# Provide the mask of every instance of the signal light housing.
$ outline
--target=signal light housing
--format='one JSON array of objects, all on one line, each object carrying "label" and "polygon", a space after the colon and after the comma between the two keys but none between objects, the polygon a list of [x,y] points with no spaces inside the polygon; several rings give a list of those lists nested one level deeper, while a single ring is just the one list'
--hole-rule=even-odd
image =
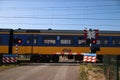
[{"label": "signal light housing", "polygon": [[97,53],[95,52],[100,51],[100,47],[98,46],[95,46],[91,47],[91,53]]},{"label": "signal light housing", "polygon": [[88,46],[91,42],[91,39],[86,39],[86,43]]},{"label": "signal light housing", "polygon": [[97,42],[94,38],[91,43],[94,44],[98,43]]},{"label": "signal light housing", "polygon": [[21,44],[22,43],[22,39],[14,39],[14,43],[17,44]]},{"label": "signal light housing", "polygon": [[20,40],[19,38],[17,41],[18,44],[21,44],[22,42],[21,38]]},{"label": "signal light housing", "polygon": [[95,44],[97,43],[97,40],[95,39],[86,39],[86,44],[89,45],[90,43]]}]

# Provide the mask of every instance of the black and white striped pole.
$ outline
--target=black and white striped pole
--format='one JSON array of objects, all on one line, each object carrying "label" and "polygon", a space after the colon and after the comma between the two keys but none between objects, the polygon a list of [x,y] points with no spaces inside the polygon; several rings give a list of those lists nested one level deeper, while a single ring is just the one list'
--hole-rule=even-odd
[{"label": "black and white striped pole", "polygon": [[18,45],[16,43],[15,48],[15,53],[18,54]]}]

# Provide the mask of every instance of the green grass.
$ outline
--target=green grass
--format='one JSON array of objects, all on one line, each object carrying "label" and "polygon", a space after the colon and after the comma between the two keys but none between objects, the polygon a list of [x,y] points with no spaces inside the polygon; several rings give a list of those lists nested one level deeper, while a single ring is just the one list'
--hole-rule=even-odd
[{"label": "green grass", "polygon": [[5,65],[1,65],[0,67],[0,71],[6,70],[7,69],[14,68],[19,66],[21,65],[13,64],[9,64]]},{"label": "green grass", "polygon": [[79,75],[79,80],[106,80],[105,77],[103,68],[101,67],[90,64],[85,64],[87,65],[80,65],[80,69],[79,71],[80,77]]},{"label": "green grass", "polygon": [[8,69],[15,68],[21,66],[28,65],[30,63],[28,62],[21,62],[23,63],[13,64],[4,64],[0,66],[0,71],[3,71]]},{"label": "green grass", "polygon": [[80,68],[79,74],[80,72],[79,80],[87,80],[87,74],[88,74],[84,65],[81,65]]}]

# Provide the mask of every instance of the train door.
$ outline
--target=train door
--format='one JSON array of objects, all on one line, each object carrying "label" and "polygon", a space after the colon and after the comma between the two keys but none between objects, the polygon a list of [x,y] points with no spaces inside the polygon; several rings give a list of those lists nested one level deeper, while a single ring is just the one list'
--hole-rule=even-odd
[{"label": "train door", "polygon": [[35,35],[28,35],[27,38],[27,43],[29,47],[30,45],[31,50],[31,54],[34,54],[34,48],[37,44],[36,45],[37,41],[37,36]]}]

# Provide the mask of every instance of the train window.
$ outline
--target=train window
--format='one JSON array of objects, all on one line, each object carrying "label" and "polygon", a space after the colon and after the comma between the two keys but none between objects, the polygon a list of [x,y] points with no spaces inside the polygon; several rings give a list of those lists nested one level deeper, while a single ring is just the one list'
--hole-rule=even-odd
[{"label": "train window", "polygon": [[86,39],[85,41],[84,37],[79,37],[78,40],[78,45],[85,45],[86,43]]},{"label": "train window", "polygon": [[60,42],[62,44],[71,44],[71,40],[67,39],[61,39]]},{"label": "train window", "polygon": [[112,40],[112,45],[115,46],[119,46],[120,44],[119,38],[117,37],[113,37]]},{"label": "train window", "polygon": [[98,39],[96,44],[100,44],[99,45],[101,44],[100,39],[99,41]]},{"label": "train window", "polygon": [[31,43],[32,39],[33,38],[29,35],[27,35],[27,38],[26,43],[29,44]]},{"label": "train window", "polygon": [[43,44],[50,44],[48,45],[56,44],[56,36],[48,35],[50,36],[43,36]]},{"label": "train window", "polygon": [[114,41],[113,39],[112,44],[115,45],[115,40]]},{"label": "train window", "polygon": [[60,36],[60,44],[64,45],[68,45],[72,44],[73,40],[73,36]]},{"label": "train window", "polygon": [[100,40],[101,46],[108,46],[108,40],[104,39],[105,40]]},{"label": "train window", "polygon": [[120,40],[119,42],[119,47],[120,45]]},{"label": "train window", "polygon": [[36,38],[35,40],[34,38],[34,44],[38,43],[37,42]]},{"label": "train window", "polygon": [[109,38],[107,37],[102,37],[98,38],[101,39],[96,43],[99,44],[102,46],[108,46],[109,42]]},{"label": "train window", "polygon": [[31,41],[27,40],[27,44],[31,43],[29,42]]},{"label": "train window", "polygon": [[108,44],[108,40],[104,40],[104,44],[107,45]]},{"label": "train window", "polygon": [[51,40],[53,39],[49,40],[51,39],[45,39],[44,42],[44,44],[56,44],[56,40]]},{"label": "train window", "polygon": [[78,44],[84,44],[85,42],[85,40],[78,40]]},{"label": "train window", "polygon": [[38,39],[37,35],[34,35],[33,43],[36,44],[37,44],[37,39]]},{"label": "train window", "polygon": [[27,38],[26,43],[29,44],[37,44],[37,40],[38,38],[35,34],[34,36],[32,35],[28,35]]}]

